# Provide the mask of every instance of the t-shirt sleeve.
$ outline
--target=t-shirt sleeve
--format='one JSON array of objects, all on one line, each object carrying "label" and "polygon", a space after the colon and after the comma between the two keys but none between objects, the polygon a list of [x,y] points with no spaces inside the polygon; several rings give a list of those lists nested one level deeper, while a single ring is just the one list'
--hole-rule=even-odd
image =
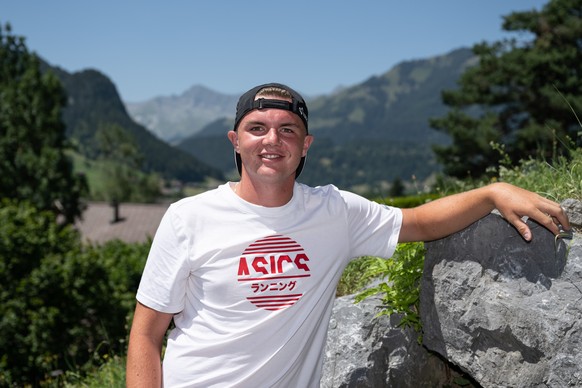
[{"label": "t-shirt sleeve", "polygon": [[137,301],[157,311],[168,313],[177,313],[183,310],[185,301],[186,288],[190,272],[189,263],[189,239],[185,231],[184,223],[177,213],[175,207],[171,205],[162,219],[152,243],[151,247],[137,293]]},{"label": "t-shirt sleeve", "polygon": [[348,208],[348,221],[351,244],[352,257],[356,257],[368,255],[386,258],[390,258],[393,254],[396,248],[402,224],[402,211],[397,208],[384,205],[374,202],[352,193],[348,192],[341,192]]}]

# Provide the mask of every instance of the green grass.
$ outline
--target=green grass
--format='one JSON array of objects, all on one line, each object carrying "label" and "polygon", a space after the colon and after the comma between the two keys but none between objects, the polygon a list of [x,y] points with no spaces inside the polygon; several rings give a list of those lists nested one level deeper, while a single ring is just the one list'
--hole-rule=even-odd
[{"label": "green grass", "polygon": [[105,189],[105,182],[107,178],[106,171],[104,163],[98,161],[90,160],[78,153],[74,152],[69,152],[68,154],[73,163],[74,172],[85,175],[90,191],[90,197],[93,199],[97,197],[99,193],[103,192]]},{"label": "green grass", "polygon": [[511,183],[534,192],[558,202],[568,198],[572,198],[578,200],[582,200],[582,151],[579,149],[571,153],[571,160],[561,156],[551,164],[544,161],[537,161],[533,159],[525,160],[517,167],[507,167],[501,166],[499,169],[499,180]]},{"label": "green grass", "polygon": [[64,377],[65,382],[59,385],[68,388],[101,388],[105,387],[110,388],[125,388],[125,366],[126,358],[118,356],[108,357],[108,358],[103,365],[95,369],[88,376],[84,376],[77,373],[67,373]]}]

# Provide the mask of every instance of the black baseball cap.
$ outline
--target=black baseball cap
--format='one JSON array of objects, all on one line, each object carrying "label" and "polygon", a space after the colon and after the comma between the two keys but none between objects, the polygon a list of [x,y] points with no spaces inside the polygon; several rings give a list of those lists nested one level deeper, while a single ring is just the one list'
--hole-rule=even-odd
[{"label": "black baseball cap", "polygon": [[[283,84],[277,83],[269,83],[256,86],[246,92],[239,98],[236,109],[236,115],[233,130],[236,131],[242,119],[249,113],[254,110],[261,109],[280,109],[289,111],[299,116],[303,123],[308,135],[308,110],[305,101],[301,95],[291,88]],[[272,87],[279,88],[288,92],[291,96],[291,102],[279,99],[268,99],[262,98],[256,99],[256,95],[263,89]],[[240,175],[242,171],[242,162],[239,153],[235,152],[235,162]],[[296,178],[301,174],[305,161],[305,157],[302,157],[299,165],[296,171]]]}]

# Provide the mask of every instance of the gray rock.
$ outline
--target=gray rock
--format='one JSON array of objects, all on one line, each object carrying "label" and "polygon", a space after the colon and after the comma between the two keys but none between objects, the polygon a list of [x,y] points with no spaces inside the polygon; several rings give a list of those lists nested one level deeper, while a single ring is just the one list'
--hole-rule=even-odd
[{"label": "gray rock", "polygon": [[551,387],[582,386],[582,241],[576,233],[573,240],[557,240],[549,231],[533,222],[527,221],[534,235],[532,242],[525,242],[513,227],[501,217],[491,214],[462,231],[446,238],[426,244],[427,250],[421,290],[421,312],[424,334],[424,345],[460,367],[484,387]]},{"label": "gray rock", "polygon": [[438,357],[430,353],[418,343],[418,333],[411,329],[404,329],[397,326],[401,317],[394,315],[390,317],[384,316],[376,317],[381,305],[380,299],[372,297],[355,304],[353,295],[337,298],[335,302],[328,332],[321,387],[325,388],[350,387],[358,388],[373,387],[400,387],[443,386],[452,373],[445,362]]},{"label": "gray rock", "polygon": [[565,199],[561,204],[568,214],[570,223],[575,227],[582,227],[582,202],[572,199]]}]

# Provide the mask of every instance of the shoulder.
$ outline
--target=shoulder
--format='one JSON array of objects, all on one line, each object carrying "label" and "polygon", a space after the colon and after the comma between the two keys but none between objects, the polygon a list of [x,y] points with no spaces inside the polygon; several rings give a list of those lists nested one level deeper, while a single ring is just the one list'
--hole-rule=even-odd
[{"label": "shoulder", "polygon": [[298,195],[303,198],[304,202],[311,202],[315,201],[320,202],[330,201],[341,200],[342,196],[342,191],[335,186],[331,184],[320,186],[312,187],[301,183],[297,183],[295,189],[294,195]]},{"label": "shoulder", "polygon": [[333,204],[344,207],[360,206],[371,203],[371,201],[357,194],[348,191],[342,190],[331,184],[321,186],[313,187],[298,183],[297,186],[305,202],[328,202],[330,205]]},{"label": "shoulder", "polygon": [[295,190],[300,192],[303,196],[310,197],[328,198],[330,197],[341,196],[342,191],[332,184],[321,186],[312,187],[305,184],[300,183],[296,183]]}]

